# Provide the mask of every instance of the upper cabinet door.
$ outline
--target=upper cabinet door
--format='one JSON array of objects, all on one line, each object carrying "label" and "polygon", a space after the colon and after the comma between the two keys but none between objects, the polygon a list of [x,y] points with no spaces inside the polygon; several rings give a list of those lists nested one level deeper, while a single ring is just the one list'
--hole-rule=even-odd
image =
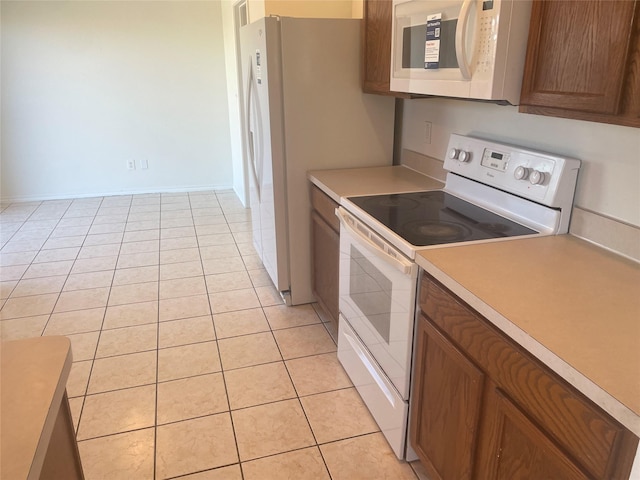
[{"label": "upper cabinet door", "polygon": [[602,0],[577,1],[557,0],[537,0],[533,5],[528,47],[523,82],[520,111],[532,113],[540,113],[581,119],[640,126],[638,122],[639,85],[638,46],[638,2],[627,0],[618,1]]},{"label": "upper cabinet door", "polygon": [[365,0],[363,15],[363,87],[364,93],[373,93],[408,98],[409,95],[390,91],[391,38],[392,34],[392,0]]}]

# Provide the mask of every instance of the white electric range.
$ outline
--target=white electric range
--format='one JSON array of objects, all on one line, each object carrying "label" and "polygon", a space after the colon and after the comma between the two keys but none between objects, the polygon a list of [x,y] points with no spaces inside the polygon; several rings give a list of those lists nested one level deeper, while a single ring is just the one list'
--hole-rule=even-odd
[{"label": "white electric range", "polygon": [[419,269],[414,260],[418,250],[481,242],[507,241],[513,238],[566,233],[568,229],[580,160],[454,134],[450,138],[445,168],[448,172],[444,189],[396,194],[350,197],[342,202],[336,213],[340,219],[339,310],[338,357],[398,458],[410,460],[417,458],[407,443],[408,414],[411,384],[411,371]]}]

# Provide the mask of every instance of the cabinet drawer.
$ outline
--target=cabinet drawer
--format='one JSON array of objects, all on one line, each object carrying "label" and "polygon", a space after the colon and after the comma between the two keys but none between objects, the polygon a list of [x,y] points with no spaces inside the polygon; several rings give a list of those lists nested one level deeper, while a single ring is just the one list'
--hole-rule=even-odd
[{"label": "cabinet drawer", "polygon": [[311,185],[311,200],[312,208],[317,211],[320,216],[337,232],[339,232],[339,221],[335,214],[335,210],[339,205],[315,185]]},{"label": "cabinet drawer", "polygon": [[423,312],[489,376],[496,385],[513,399],[532,421],[587,471],[596,478],[628,478],[637,440],[635,436],[530,354],[426,274],[424,274],[420,296],[420,305]]}]

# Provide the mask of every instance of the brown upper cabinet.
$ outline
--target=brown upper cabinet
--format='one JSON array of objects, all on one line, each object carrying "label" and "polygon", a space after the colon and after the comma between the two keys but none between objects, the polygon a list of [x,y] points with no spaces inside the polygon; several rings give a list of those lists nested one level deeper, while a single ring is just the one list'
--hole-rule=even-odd
[{"label": "brown upper cabinet", "polygon": [[370,93],[388,95],[404,98],[409,98],[408,94],[390,91],[391,38],[392,34],[392,0],[365,0],[363,14],[363,92]]},{"label": "brown upper cabinet", "polygon": [[521,98],[520,112],[640,127],[640,2],[636,0],[581,0],[577,1],[557,0],[536,0],[533,4]]}]

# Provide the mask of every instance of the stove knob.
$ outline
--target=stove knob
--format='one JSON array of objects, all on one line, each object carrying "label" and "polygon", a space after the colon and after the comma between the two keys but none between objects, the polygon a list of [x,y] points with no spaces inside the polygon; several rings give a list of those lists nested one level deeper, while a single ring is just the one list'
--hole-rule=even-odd
[{"label": "stove knob", "polygon": [[526,180],[529,176],[530,173],[530,169],[522,166],[518,166],[515,170],[514,173],[514,177],[518,180]]},{"label": "stove knob", "polygon": [[459,149],[455,148],[451,148],[449,152],[449,158],[454,159],[458,159],[458,157],[460,153]]},{"label": "stove knob", "polygon": [[532,185],[541,185],[543,184],[545,180],[545,173],[537,170],[534,170],[530,173],[529,180]]},{"label": "stove knob", "polygon": [[460,151],[459,155],[458,156],[458,160],[461,162],[469,162],[471,159],[471,153],[466,151]]}]

